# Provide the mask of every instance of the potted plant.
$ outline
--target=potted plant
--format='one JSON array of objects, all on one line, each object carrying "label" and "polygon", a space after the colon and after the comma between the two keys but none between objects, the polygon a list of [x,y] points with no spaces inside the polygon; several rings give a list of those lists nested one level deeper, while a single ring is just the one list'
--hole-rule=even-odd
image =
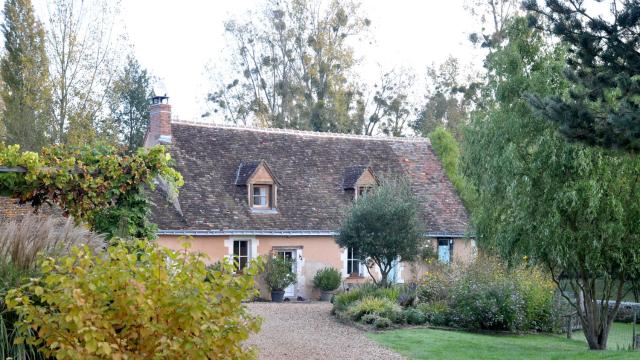
[{"label": "potted plant", "polygon": [[270,257],[266,263],[264,275],[265,283],[271,292],[271,298],[273,302],[282,302],[284,298],[285,288],[292,284],[296,283],[296,275],[292,270],[293,263],[292,260],[281,258],[283,257]]},{"label": "potted plant", "polygon": [[315,275],[313,281],[315,287],[321,291],[320,301],[328,301],[330,300],[334,290],[335,290],[340,286],[342,279],[341,273],[336,269],[332,267],[328,267],[318,271]]}]

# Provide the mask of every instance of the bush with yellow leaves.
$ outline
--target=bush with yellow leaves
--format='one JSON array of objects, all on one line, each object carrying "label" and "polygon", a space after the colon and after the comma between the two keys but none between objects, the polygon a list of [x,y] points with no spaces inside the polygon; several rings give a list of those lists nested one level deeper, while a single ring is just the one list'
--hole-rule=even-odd
[{"label": "bush with yellow leaves", "polygon": [[87,247],[74,249],[68,257],[45,259],[41,265],[43,276],[9,292],[6,297],[8,307],[15,310],[22,318],[18,326],[23,334],[34,333],[38,336],[27,336],[16,339],[36,346],[45,355],[63,359],[202,359],[246,359],[255,357],[255,349],[242,347],[250,334],[259,330],[261,320],[250,315],[241,302],[255,296],[254,277],[262,265],[253,262],[243,275],[233,275],[233,269],[224,264],[214,270],[208,270],[201,255],[185,251],[172,251],[147,242],[138,242],[134,246],[121,243],[108,249],[105,253],[93,254]]}]

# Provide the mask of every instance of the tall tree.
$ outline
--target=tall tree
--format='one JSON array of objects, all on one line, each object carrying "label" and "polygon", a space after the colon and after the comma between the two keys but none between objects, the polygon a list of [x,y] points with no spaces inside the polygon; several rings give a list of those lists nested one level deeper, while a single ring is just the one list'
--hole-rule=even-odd
[{"label": "tall tree", "polygon": [[2,114],[2,122],[4,126],[6,142],[10,144],[19,144],[24,150],[37,151],[44,146],[50,143],[51,107],[52,103],[47,54],[45,50],[45,33],[42,25],[36,18],[32,4],[30,0],[6,0],[4,7],[4,21],[1,28],[4,36],[5,53],[0,62],[0,73],[3,79],[0,95],[4,104],[4,110]]},{"label": "tall tree", "polygon": [[370,21],[359,14],[359,5],[349,0],[333,0],[327,6],[306,0],[291,0],[283,1],[269,0],[262,12],[249,14],[245,20],[230,20],[224,26],[230,42],[230,56],[228,64],[232,78],[215,76],[215,89],[206,97],[214,110],[222,112],[226,120],[231,122],[285,128],[309,129],[317,131],[362,132],[352,115],[355,107],[357,87],[350,80],[350,73],[356,61],[349,40],[365,33]]},{"label": "tall tree", "polygon": [[149,116],[149,100],[151,96],[151,79],[146,69],[142,68],[134,56],[129,56],[126,65],[113,82],[109,101],[110,115],[119,135],[120,139],[130,152],[134,152],[139,147],[143,145],[143,139],[148,126]]},{"label": "tall tree", "polygon": [[554,124],[541,120],[530,107],[525,97],[527,93],[543,97],[567,93],[568,85],[561,76],[566,53],[563,47],[555,47],[546,42],[539,32],[529,27],[526,18],[517,18],[505,30],[505,44],[487,57],[488,82],[484,94],[494,94],[486,102],[487,106],[474,114],[471,125],[464,137],[464,172],[478,191],[474,219],[480,245],[489,250],[495,250],[511,261],[527,256],[534,262],[542,264],[550,271],[561,292],[573,307],[581,321],[584,334],[591,349],[605,349],[610,327],[625,293],[625,284],[640,276],[640,224],[637,220],[640,215],[640,160],[631,156],[569,143],[558,134]]},{"label": "tall tree", "polygon": [[47,42],[47,49],[51,63],[54,102],[55,142],[65,144],[80,144],[90,142],[96,138],[106,114],[104,107],[113,77],[117,72],[117,61],[120,54],[118,34],[114,25],[119,11],[119,1],[95,0],[55,0],[48,5]]},{"label": "tall tree", "polygon": [[[561,133],[570,139],[608,148],[618,148],[636,152],[640,149],[640,77],[640,3],[636,1],[611,1],[611,21],[606,20],[601,16],[596,16],[589,12],[583,1],[571,0],[545,0],[546,6],[540,6],[536,0],[525,1],[525,6],[532,14],[539,15],[545,20],[544,26],[569,46],[566,75],[571,85],[571,91],[565,96],[556,95],[543,98],[532,97],[531,102],[544,117],[559,124]],[[533,25],[543,25],[534,21],[539,17],[532,16]]]},{"label": "tall tree", "polygon": [[438,66],[432,65],[427,68],[427,91],[424,102],[415,120],[411,123],[411,127],[417,132],[425,136],[442,126],[460,140],[461,126],[466,124],[470,112],[473,107],[479,83],[470,75],[465,76],[458,59],[450,57]]}]

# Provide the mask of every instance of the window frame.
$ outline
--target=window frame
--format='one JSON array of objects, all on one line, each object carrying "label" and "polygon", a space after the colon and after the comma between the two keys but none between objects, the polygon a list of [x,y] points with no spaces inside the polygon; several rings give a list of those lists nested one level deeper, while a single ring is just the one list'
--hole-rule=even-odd
[{"label": "window frame", "polygon": [[[347,276],[352,277],[363,277],[362,270],[362,261],[357,257],[355,249],[356,248],[350,247],[346,249],[347,253],[346,260],[346,268]],[[355,266],[357,266],[357,272],[352,271]],[[351,266],[351,272],[349,270]],[[356,274],[355,276],[352,274]]]},{"label": "window frame", "polygon": [[[232,250],[231,252],[233,265],[236,273],[242,273],[244,269],[248,266],[251,259],[251,240],[247,239],[234,239],[232,243]],[[245,243],[246,254],[244,255],[241,254],[241,248],[240,243]],[[236,244],[238,244],[238,255],[236,255]],[[244,266],[240,259],[245,259]]]},{"label": "window frame", "polygon": [[[252,208],[261,209],[268,209],[273,208],[272,203],[272,193],[274,188],[272,184],[252,184],[251,187],[250,200]],[[263,198],[266,200],[264,205],[260,204],[256,204],[255,201],[256,197]],[[255,192],[256,189],[264,189],[264,195],[256,195]]]},{"label": "window frame", "polygon": [[[453,239],[447,238],[436,238],[437,242],[436,251],[438,257],[438,261],[439,261],[445,264],[450,264],[453,262],[454,256],[454,243]],[[441,246],[448,246],[449,257],[446,262],[444,260],[440,258],[440,252],[439,250]],[[445,244],[441,245],[441,242],[448,242]]]}]

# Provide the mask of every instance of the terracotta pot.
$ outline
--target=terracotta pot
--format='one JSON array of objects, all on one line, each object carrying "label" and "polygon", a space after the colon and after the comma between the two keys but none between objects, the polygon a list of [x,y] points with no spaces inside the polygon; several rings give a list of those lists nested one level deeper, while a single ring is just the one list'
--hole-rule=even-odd
[{"label": "terracotta pot", "polygon": [[271,298],[272,302],[281,302],[285,299],[284,298],[285,291],[281,290],[274,290],[272,291],[271,292]]}]

